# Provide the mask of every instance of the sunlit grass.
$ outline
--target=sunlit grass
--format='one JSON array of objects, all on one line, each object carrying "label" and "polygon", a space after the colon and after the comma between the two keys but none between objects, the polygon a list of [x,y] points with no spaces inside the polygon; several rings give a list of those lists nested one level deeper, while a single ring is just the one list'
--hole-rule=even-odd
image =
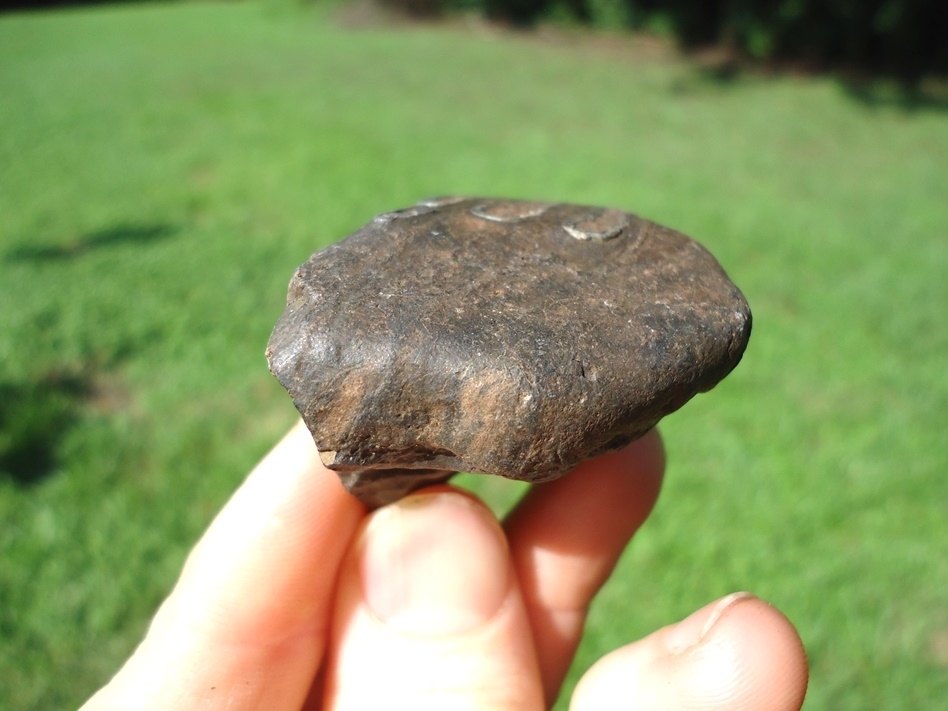
[{"label": "sunlit grass", "polygon": [[[560,43],[443,27],[343,30],[326,18],[271,5],[191,3],[0,16],[0,514],[0,685],[10,709],[73,707],[111,674],[136,642],[190,547],[253,462],[294,419],[291,403],[268,373],[262,352],[293,268],[315,250],[360,226],[374,214],[440,193],[487,194],[616,205],[693,234],[714,252],[745,292],[754,311],[754,334],[744,362],[723,385],[665,421],[670,470],[660,505],[595,607],[574,676],[606,650],[683,616],[715,596],[751,588],[784,609],[802,632],[814,667],[809,709],[926,708],[947,695],[948,583],[948,440],[948,334],[944,314],[948,298],[948,116],[934,108],[914,111],[859,104],[828,79],[751,78],[716,84],[675,58],[578,39]],[[500,507],[516,495],[504,481],[475,484]]]}]

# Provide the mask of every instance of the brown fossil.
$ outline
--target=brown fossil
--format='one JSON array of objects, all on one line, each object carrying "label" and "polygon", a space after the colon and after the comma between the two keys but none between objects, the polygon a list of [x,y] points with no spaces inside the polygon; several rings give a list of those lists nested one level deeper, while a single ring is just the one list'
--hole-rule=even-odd
[{"label": "brown fossil", "polygon": [[750,336],[751,314],[744,297],[705,248],[680,233],[619,210],[562,204],[491,199],[440,198],[381,215],[351,236],[315,254],[293,275],[286,309],[272,333],[267,352],[271,370],[288,391],[311,432],[325,464],[336,471],[350,491],[371,506],[388,503],[425,484],[445,480],[455,471],[481,472],[534,482],[557,478],[585,459],[626,446],[697,393],[712,388],[738,364]]}]

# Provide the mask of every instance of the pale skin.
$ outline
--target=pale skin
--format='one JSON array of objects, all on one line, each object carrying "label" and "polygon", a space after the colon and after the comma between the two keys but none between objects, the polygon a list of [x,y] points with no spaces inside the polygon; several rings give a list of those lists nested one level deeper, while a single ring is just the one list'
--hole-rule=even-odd
[{"label": "pale skin", "polygon": [[[590,601],[609,576],[622,550],[650,513],[659,491],[664,467],[662,443],[654,430],[624,450],[587,462],[561,480],[533,487],[503,524],[473,496],[447,485],[429,488],[370,514],[342,488],[335,474],[323,467],[307,430],[297,424],[254,469],[194,548],[173,591],[158,611],[145,639],[114,678],[83,706],[84,711],[200,710],[267,711],[388,709],[490,711],[539,711],[552,705],[578,644]],[[807,684],[807,662],[797,631],[777,609],[747,593],[735,593],[706,606],[685,619],[606,655],[585,674],[571,698],[571,711],[796,711],[801,707]]]}]

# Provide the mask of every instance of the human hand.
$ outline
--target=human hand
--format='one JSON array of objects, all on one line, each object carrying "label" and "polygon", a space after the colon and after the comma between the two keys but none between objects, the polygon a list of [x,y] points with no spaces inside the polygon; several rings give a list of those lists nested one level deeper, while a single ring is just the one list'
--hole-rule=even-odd
[{"label": "human hand", "polygon": [[[625,449],[582,464],[575,474],[532,488],[502,526],[476,498],[449,486],[433,487],[369,514],[321,464],[308,432],[299,424],[264,458],[230,500],[192,552],[174,590],[159,609],[144,641],[114,678],[83,707],[84,711],[263,709],[271,710],[462,709],[469,711],[535,711],[551,705],[578,645],[588,604],[609,575],[625,545],[650,512],[660,488],[665,456],[655,431]],[[708,605],[684,620],[603,657],[581,680],[571,702],[572,711],[634,708],[643,711],[793,711],[801,707],[807,683],[806,656],[793,626],[775,609],[751,595],[735,594]]]}]

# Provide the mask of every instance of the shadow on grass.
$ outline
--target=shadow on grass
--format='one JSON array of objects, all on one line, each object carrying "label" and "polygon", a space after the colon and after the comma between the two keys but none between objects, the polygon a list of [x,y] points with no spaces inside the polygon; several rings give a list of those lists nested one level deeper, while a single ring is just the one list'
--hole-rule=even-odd
[{"label": "shadow on grass", "polygon": [[[844,96],[870,109],[894,108],[909,113],[927,111],[942,113],[948,112],[948,80],[911,82],[865,77],[841,72],[830,75]],[[776,78],[804,74],[820,75],[820,72],[809,72],[783,68],[778,65],[764,66],[743,62],[730,56],[723,58],[716,57],[710,60],[697,58],[690,75],[675,82],[672,87],[673,93],[680,94],[694,93],[709,89],[724,90],[746,86],[748,82],[758,82]]]},{"label": "shadow on grass", "polygon": [[39,483],[55,471],[59,463],[59,446],[65,433],[75,425],[81,416],[83,405],[93,391],[91,375],[82,373],[48,372],[32,381],[20,382],[0,382],[0,478],[9,478],[19,485],[27,486]]},{"label": "shadow on grass", "polygon": [[919,86],[901,85],[878,81],[864,81],[843,78],[838,81],[841,90],[846,96],[870,108],[894,108],[908,112],[927,111],[948,112],[948,85],[930,89]]},{"label": "shadow on grass", "polygon": [[6,261],[55,261],[72,259],[97,250],[127,244],[143,244],[158,241],[172,236],[179,231],[179,227],[167,224],[141,225],[124,224],[83,235],[77,239],[68,243],[51,245],[23,245],[9,251],[5,256]]}]

